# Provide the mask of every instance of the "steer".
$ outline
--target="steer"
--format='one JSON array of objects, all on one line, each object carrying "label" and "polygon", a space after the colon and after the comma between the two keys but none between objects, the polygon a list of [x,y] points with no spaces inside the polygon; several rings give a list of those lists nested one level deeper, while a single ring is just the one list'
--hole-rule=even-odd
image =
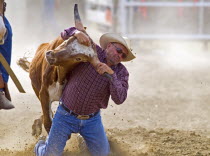
[{"label": "steer", "polygon": [[[75,37],[71,37],[65,41],[60,37],[49,43],[44,43],[39,46],[29,68],[29,75],[31,80],[32,86],[35,92],[41,103],[43,114],[40,118],[35,120],[32,129],[32,134],[37,136],[41,134],[41,123],[43,122],[45,129],[49,133],[51,127],[53,114],[51,108],[51,103],[54,101],[59,101],[62,91],[64,85],[66,80],[66,74],[69,72],[77,65],[81,62],[89,62],[96,68],[97,64],[100,62],[97,56],[95,45],[90,38],[91,44],[90,46],[86,46],[78,43],[77,39]],[[74,12],[75,16],[75,25],[77,29],[86,33],[84,28],[82,24],[78,13],[77,4],[75,4]]]}]

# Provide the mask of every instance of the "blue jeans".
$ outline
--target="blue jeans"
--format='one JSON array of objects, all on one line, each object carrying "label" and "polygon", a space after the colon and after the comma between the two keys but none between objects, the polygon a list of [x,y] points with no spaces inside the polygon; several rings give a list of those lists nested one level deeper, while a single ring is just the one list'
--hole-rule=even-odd
[{"label": "blue jeans", "polygon": [[85,120],[81,120],[70,114],[60,105],[59,105],[53,120],[52,126],[48,137],[46,141],[47,142],[40,141],[36,144],[35,149],[36,155],[39,156],[61,156],[63,152],[66,142],[71,134],[72,133],[80,133],[80,134],[84,139],[88,148],[88,149],[93,156],[107,156],[110,152],[110,150],[109,143],[102,124],[100,113],[89,119]]}]

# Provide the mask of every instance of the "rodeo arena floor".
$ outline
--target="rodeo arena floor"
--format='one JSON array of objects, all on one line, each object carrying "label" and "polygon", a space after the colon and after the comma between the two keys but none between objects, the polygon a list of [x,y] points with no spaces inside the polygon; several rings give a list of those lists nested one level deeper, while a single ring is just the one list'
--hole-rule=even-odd
[{"label": "rodeo arena floor", "polygon": [[[121,105],[115,105],[111,98],[108,108],[101,112],[104,125],[110,144],[113,156],[210,156],[210,44],[205,45],[200,41],[135,41],[132,44],[136,59],[130,62],[124,64],[130,73],[128,99]],[[12,16],[12,9],[16,9],[19,3],[15,0],[17,6],[13,5],[12,0],[8,1],[8,5],[7,16],[13,28],[13,51],[11,67],[16,74],[26,92],[25,94],[19,93],[12,80],[9,80],[9,87],[12,99],[15,109],[9,110],[0,110],[0,156],[34,156],[33,149],[39,138],[31,135],[33,121],[40,117],[42,113],[41,106],[31,86],[28,73],[21,69],[16,63],[19,58],[26,57],[30,60],[33,56],[38,45],[43,42],[47,42],[55,38],[64,29],[75,24],[72,22],[69,23],[65,21],[59,30],[55,30],[52,34],[49,30],[36,32],[40,26],[36,18],[29,20],[25,12],[17,12],[16,16],[23,17],[18,19]],[[80,146],[81,139],[77,134],[73,134],[71,139],[68,141],[63,156],[87,156],[86,148]],[[96,31],[93,24],[92,28],[87,29],[89,34],[97,44],[102,32]],[[55,102],[53,106],[54,113],[58,104]],[[33,24],[37,26],[37,29],[32,27]],[[47,135],[43,129],[43,136]],[[72,18],[71,16],[65,18]]]}]

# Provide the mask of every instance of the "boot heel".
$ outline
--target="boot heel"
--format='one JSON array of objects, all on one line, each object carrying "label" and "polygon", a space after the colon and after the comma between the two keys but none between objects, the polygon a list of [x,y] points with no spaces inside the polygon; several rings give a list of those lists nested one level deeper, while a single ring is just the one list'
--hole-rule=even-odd
[{"label": "boot heel", "polygon": [[6,110],[14,108],[14,105],[10,102],[12,101],[10,101],[5,97],[5,93],[2,91],[0,91],[0,109],[6,109]]}]

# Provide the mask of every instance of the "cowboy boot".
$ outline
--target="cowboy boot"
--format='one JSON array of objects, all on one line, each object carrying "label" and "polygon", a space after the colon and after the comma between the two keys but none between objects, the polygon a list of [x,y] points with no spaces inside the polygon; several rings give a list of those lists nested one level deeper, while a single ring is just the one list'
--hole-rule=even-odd
[{"label": "cowboy boot", "polygon": [[11,100],[11,98],[9,90],[7,83],[4,82],[4,88],[5,96],[10,102]]},{"label": "cowboy boot", "polygon": [[[11,99],[8,88],[7,83],[4,83],[1,73],[0,76],[0,89],[1,87],[0,96],[0,110],[3,109],[10,109],[14,108],[14,107],[10,100],[11,100]],[[6,96],[5,94],[6,92]]]}]

